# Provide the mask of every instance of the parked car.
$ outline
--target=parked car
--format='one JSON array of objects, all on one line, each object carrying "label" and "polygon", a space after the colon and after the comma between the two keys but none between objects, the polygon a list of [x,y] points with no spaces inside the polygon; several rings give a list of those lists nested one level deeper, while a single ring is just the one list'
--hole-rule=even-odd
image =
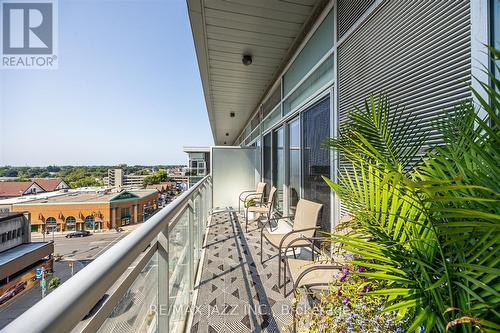
[{"label": "parked car", "polygon": [[20,282],[18,283],[7,291],[2,295],[0,297],[0,305],[6,302],[17,294],[24,290],[26,286],[26,283],[24,282]]},{"label": "parked car", "polygon": [[91,234],[90,232],[86,230],[81,230],[83,231],[76,231],[69,233],[65,236],[66,238],[83,237],[90,236]]}]

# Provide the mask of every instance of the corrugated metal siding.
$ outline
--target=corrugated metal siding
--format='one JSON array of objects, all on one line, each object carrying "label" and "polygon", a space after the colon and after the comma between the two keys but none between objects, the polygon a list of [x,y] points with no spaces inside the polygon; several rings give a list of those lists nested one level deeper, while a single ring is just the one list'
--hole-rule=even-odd
[{"label": "corrugated metal siding", "polygon": [[346,33],[363,14],[374,2],[374,0],[337,0],[337,35],[339,39]]},{"label": "corrugated metal siding", "polygon": [[[400,105],[398,111],[418,116],[422,129],[432,129],[432,122],[440,117],[445,109],[450,109],[460,101],[471,96],[469,85],[471,81],[470,0],[417,1],[407,0],[388,0],[377,8],[358,29],[342,42],[338,49],[338,106],[340,122],[344,121],[354,105],[362,106],[364,99],[370,94],[387,94],[391,103]],[[440,143],[440,138],[436,132],[432,131],[428,143]],[[340,159],[341,169],[347,165]]]}]

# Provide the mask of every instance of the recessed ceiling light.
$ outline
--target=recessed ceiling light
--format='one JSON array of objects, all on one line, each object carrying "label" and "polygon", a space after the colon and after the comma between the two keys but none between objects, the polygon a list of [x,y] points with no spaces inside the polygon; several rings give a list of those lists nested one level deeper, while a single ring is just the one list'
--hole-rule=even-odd
[{"label": "recessed ceiling light", "polygon": [[228,136],[229,136],[229,133],[226,132],[225,135]]},{"label": "recessed ceiling light", "polygon": [[250,65],[250,63],[251,65],[253,60],[251,55],[243,55],[242,59],[242,63],[246,66]]}]

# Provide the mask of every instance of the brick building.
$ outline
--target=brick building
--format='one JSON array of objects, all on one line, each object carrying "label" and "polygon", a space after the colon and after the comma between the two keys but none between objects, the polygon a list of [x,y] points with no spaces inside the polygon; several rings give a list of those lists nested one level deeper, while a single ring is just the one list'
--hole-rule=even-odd
[{"label": "brick building", "polygon": [[88,230],[111,229],[125,225],[139,223],[149,216],[156,208],[158,196],[158,190],[135,190],[118,192],[103,191],[91,192],[72,192],[64,195],[30,201],[12,205],[12,212],[29,212],[31,216],[31,230],[35,232],[50,231],[54,230],[59,231]]}]

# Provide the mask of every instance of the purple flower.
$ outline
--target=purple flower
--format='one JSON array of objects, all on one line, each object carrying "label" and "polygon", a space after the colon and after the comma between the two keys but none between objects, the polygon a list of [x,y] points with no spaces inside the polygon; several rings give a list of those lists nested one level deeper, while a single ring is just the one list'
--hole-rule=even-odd
[{"label": "purple flower", "polygon": [[361,272],[365,272],[366,269],[363,267],[359,267],[358,270],[358,272],[363,273]]},{"label": "purple flower", "polygon": [[368,291],[368,287],[366,286],[364,286],[362,290],[363,293],[366,293]]},{"label": "purple flower", "polygon": [[349,269],[345,268],[343,268],[342,271],[343,274],[346,275],[349,273]]},{"label": "purple flower", "polygon": [[337,292],[337,296],[342,296],[342,291],[339,289]]},{"label": "purple flower", "polygon": [[342,304],[344,305],[348,303],[349,299],[349,297],[345,296],[347,297],[344,297],[343,301],[342,299]]},{"label": "purple flower", "polygon": [[342,282],[344,282],[347,276],[345,275],[343,275],[340,279],[339,281]]}]

